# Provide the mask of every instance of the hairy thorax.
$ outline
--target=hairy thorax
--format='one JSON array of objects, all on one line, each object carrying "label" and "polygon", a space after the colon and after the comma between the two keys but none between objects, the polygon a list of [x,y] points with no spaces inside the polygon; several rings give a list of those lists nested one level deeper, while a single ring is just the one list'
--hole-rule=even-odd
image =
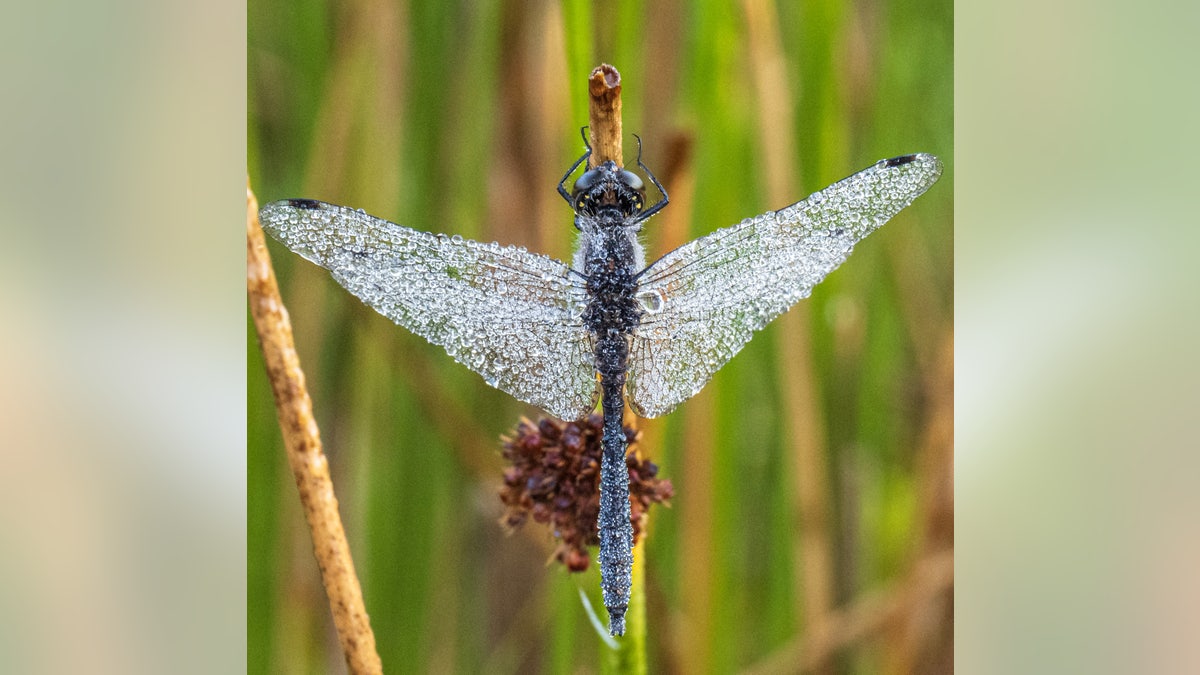
[{"label": "hairy thorax", "polygon": [[623,374],[627,354],[628,338],[640,320],[641,312],[636,301],[636,275],[644,264],[641,247],[630,228],[622,226],[619,214],[615,213],[610,218],[601,213],[584,233],[586,243],[581,252],[583,271],[587,278],[588,305],[583,315],[584,324],[597,339],[597,370],[603,375]]}]

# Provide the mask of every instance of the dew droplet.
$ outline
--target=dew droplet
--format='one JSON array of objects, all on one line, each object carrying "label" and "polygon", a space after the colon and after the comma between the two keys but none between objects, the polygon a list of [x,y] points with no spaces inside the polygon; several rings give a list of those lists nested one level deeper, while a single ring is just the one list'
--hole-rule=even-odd
[{"label": "dew droplet", "polygon": [[648,313],[655,314],[661,312],[666,302],[665,296],[661,288],[640,292],[636,297],[641,307]]}]

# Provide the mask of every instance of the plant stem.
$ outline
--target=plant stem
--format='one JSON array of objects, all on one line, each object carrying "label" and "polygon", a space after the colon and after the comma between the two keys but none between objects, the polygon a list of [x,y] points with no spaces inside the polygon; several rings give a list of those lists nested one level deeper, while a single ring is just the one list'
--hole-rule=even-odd
[{"label": "plant stem", "polygon": [[588,80],[589,104],[589,128],[593,153],[588,165],[592,169],[606,161],[613,161],[619,166],[623,166],[622,148],[621,94],[621,77],[615,67],[607,64],[602,64],[592,70]]},{"label": "plant stem", "polygon": [[290,322],[282,301],[258,217],[257,201],[248,185],[247,253],[248,302],[255,324],[275,399],[279,421],[289,460],[309,527],[316,556],[332,611],[335,627],[350,672],[356,674],[382,674],[382,666],[338,510],[338,505],[313,413],[312,406],[294,344]]}]

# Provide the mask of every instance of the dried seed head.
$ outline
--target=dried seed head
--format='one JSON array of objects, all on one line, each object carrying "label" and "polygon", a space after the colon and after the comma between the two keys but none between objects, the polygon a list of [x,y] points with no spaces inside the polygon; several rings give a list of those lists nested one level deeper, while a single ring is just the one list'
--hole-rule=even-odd
[{"label": "dried seed head", "polygon": [[[510,530],[522,526],[529,518],[550,525],[551,533],[561,540],[554,557],[574,573],[586,570],[590,559],[585,547],[598,544],[599,487],[603,424],[602,416],[594,414],[577,421],[567,422],[544,418],[535,423],[523,419],[511,434],[503,439],[503,456],[511,465],[504,471],[504,486],[499,495],[507,508],[500,522]],[[630,477],[631,516],[635,542],[640,540],[648,509],[652,503],[667,503],[674,493],[670,481],[657,478],[658,466],[641,457],[637,444],[641,434],[626,426],[625,431],[628,444],[626,461]]]}]

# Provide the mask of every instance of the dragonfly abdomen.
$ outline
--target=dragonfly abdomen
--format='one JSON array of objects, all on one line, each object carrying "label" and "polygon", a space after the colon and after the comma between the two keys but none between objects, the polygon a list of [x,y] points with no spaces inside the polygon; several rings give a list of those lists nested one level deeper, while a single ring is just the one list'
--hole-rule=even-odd
[{"label": "dragonfly abdomen", "polygon": [[604,602],[610,618],[610,632],[615,636],[624,634],[624,618],[630,599],[633,535],[629,497],[629,478],[626,463],[626,441],[623,424],[624,393],[631,335],[642,317],[636,298],[637,287],[634,268],[638,263],[637,241],[621,228],[623,221],[616,213],[596,219],[599,226],[585,244],[584,261],[589,301],[582,318],[585,326],[594,338],[596,371],[600,374],[604,422],[598,527],[600,546],[599,558]]},{"label": "dragonfly abdomen", "polygon": [[[623,423],[625,373],[620,371],[608,374],[601,374],[602,406],[604,418],[598,530],[600,544],[599,559],[603,599],[610,618],[610,633],[621,636],[624,632],[624,617],[629,603],[631,582],[633,535],[629,497],[629,477],[626,461],[626,440]],[[624,336],[616,334],[605,336],[598,340],[597,351],[607,350],[623,363],[627,358],[628,347]]]}]

